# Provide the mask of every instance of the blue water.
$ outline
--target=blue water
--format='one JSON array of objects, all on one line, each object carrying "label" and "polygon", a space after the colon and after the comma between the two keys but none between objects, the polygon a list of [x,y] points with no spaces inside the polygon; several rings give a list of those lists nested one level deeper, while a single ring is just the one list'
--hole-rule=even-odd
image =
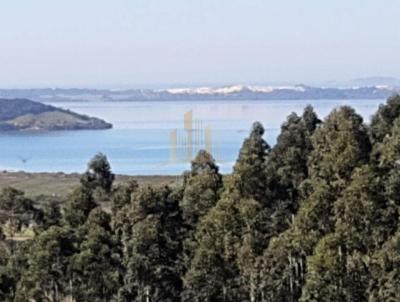
[{"label": "blue water", "polygon": [[[69,109],[81,113],[102,118],[112,123],[115,128],[108,130],[84,131],[66,131],[31,133],[0,133],[0,169],[16,171],[23,170],[33,172],[83,172],[88,161],[96,152],[103,152],[108,156],[114,172],[133,175],[180,174],[189,167],[188,159],[189,155],[187,133],[184,129],[184,114],[191,110],[193,115],[193,128],[203,131],[192,131],[192,153],[207,146],[211,148],[223,172],[229,172],[238,154],[239,149],[254,120],[261,121],[266,129],[265,137],[270,145],[274,144],[281,124],[291,112],[301,113],[305,105],[312,104],[320,117],[324,117],[334,108],[345,104],[354,107],[368,122],[370,117],[385,100],[348,100],[344,101],[330,100],[317,100],[309,102],[292,100],[288,101],[276,100],[278,101],[220,101],[216,102],[206,101],[167,101],[117,102],[110,103],[94,102],[53,103],[52,105]],[[171,132],[177,128],[178,143],[175,148],[170,139]],[[209,139],[205,139],[207,126]]]}]

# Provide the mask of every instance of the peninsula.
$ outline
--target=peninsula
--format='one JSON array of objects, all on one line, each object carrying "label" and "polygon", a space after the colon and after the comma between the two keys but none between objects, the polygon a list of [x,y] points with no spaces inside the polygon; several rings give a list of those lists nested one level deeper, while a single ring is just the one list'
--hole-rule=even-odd
[{"label": "peninsula", "polygon": [[0,131],[43,131],[66,130],[87,130],[108,129],[112,128],[112,124],[108,123],[104,120],[79,114],[74,112],[38,102],[25,99],[0,99]]}]

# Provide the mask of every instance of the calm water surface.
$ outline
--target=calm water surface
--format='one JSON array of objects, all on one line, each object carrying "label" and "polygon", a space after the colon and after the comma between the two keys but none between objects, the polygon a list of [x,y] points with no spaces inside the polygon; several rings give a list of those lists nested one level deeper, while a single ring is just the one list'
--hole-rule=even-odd
[{"label": "calm water surface", "polygon": [[[97,152],[102,152],[107,155],[115,172],[134,175],[179,174],[189,167],[187,160],[191,145],[193,155],[199,148],[210,147],[223,172],[230,172],[243,140],[247,136],[253,121],[261,121],[266,129],[265,137],[270,145],[274,145],[281,124],[291,112],[301,113],[306,104],[312,104],[320,117],[326,116],[332,109],[341,105],[350,105],[368,121],[370,117],[385,100],[317,100],[309,102],[303,101],[280,101],[220,101],[216,102],[206,101],[158,101],[101,103],[97,102],[52,103],[52,105],[69,109],[76,112],[102,118],[112,123],[115,127],[110,130],[82,131],[66,131],[35,133],[0,133],[0,169],[29,171],[34,172],[80,172],[84,170],[89,159]],[[184,126],[184,114],[192,110],[192,145]],[[171,133],[176,129],[176,144],[171,141]]]}]

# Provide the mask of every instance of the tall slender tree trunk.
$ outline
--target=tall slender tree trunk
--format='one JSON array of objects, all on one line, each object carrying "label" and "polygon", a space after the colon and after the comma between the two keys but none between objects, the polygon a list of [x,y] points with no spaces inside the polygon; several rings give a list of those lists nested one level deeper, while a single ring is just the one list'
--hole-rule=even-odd
[{"label": "tall slender tree trunk", "polygon": [[250,275],[250,302],[255,302],[256,300],[255,291],[256,287],[253,274],[252,272]]},{"label": "tall slender tree trunk", "polygon": [[147,302],[151,302],[150,295],[150,286],[146,286],[145,291],[145,301]]},{"label": "tall slender tree trunk", "polygon": [[69,281],[70,293],[70,302],[73,302],[74,301],[73,296],[73,283],[71,277]]},{"label": "tall slender tree trunk", "polygon": [[226,287],[224,285],[222,291],[223,289],[223,301],[226,301],[227,291]]}]

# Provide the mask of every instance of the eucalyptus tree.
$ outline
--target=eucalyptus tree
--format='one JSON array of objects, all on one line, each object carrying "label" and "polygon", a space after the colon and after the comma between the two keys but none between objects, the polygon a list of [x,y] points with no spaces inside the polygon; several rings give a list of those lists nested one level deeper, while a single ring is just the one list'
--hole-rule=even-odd
[{"label": "eucalyptus tree", "polygon": [[262,292],[263,299],[269,301],[296,301],[301,295],[307,269],[307,257],[313,254],[318,241],[326,235],[334,230],[335,222],[333,215],[335,201],[350,182],[353,170],[368,162],[371,146],[366,128],[361,117],[352,108],[345,106],[334,110],[327,118],[322,125],[316,129],[311,138],[312,149],[308,161],[308,172],[309,178],[301,184],[302,198],[300,209],[289,228],[272,241],[260,259],[260,269]]},{"label": "eucalyptus tree", "polygon": [[240,151],[231,176],[227,177],[221,197],[214,208],[209,211],[198,224],[194,238],[197,244],[190,266],[184,278],[184,284],[183,301],[244,301],[254,298],[256,294],[254,285],[256,281],[253,266],[255,257],[263,248],[266,234],[264,221],[266,216],[265,208],[268,203],[266,194],[267,188],[265,169],[270,148],[263,138],[264,128],[260,123],[254,123],[249,136],[244,142]]},{"label": "eucalyptus tree", "polygon": [[181,232],[182,220],[178,200],[171,189],[167,187],[158,188],[150,187],[141,188],[133,194],[128,216],[130,222],[129,226],[125,226],[122,235],[124,275],[123,285],[118,294],[118,300],[123,301],[179,301],[181,286],[180,270],[177,264],[182,248]]}]

